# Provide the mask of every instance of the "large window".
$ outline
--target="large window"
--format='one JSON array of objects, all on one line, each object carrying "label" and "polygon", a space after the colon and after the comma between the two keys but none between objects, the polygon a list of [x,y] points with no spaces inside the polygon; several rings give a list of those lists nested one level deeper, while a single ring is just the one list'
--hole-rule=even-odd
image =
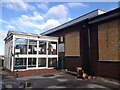
[{"label": "large window", "polygon": [[27,54],[27,48],[28,40],[23,38],[16,38],[15,41],[15,53],[22,54]]},{"label": "large window", "polygon": [[48,55],[57,55],[57,42],[55,42],[49,41],[48,44]]},{"label": "large window", "polygon": [[29,68],[34,67],[36,67],[36,58],[28,58],[28,66]]},{"label": "large window", "polygon": [[39,49],[39,54],[46,54],[46,41],[39,41],[39,48],[38,51]]},{"label": "large window", "polygon": [[29,46],[28,53],[31,54],[37,54],[37,41],[35,40],[29,40]]},{"label": "large window", "polygon": [[26,64],[27,58],[15,58],[14,65],[14,69],[26,69]]},{"label": "large window", "polygon": [[57,66],[57,58],[48,58],[48,67],[52,67],[56,68]]},{"label": "large window", "polygon": [[38,58],[38,67],[46,67],[46,58]]}]

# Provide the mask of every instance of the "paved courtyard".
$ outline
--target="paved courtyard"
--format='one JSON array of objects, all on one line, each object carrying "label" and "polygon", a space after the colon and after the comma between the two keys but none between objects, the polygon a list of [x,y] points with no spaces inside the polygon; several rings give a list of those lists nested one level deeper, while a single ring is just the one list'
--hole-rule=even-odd
[{"label": "paved courtyard", "polygon": [[7,72],[3,71],[4,72],[0,72],[0,89],[5,88],[31,88],[29,89],[36,88],[43,88],[47,89],[58,88],[78,88],[76,89],[83,88],[97,88],[95,89],[99,88],[107,90],[111,90],[120,88],[120,83],[116,80],[103,78],[101,77],[97,77],[89,80],[85,80],[77,79],[76,76],[71,75],[64,72],[61,72],[52,74],[48,74],[36,76],[31,76],[23,77],[15,78],[14,76],[10,76]]}]

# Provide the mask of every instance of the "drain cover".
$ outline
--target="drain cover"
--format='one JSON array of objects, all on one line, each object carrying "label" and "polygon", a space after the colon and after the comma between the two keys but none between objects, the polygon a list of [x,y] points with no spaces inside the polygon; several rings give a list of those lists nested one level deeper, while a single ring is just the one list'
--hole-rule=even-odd
[{"label": "drain cover", "polygon": [[50,75],[43,75],[43,77],[51,77],[56,76],[52,74],[48,74]]}]

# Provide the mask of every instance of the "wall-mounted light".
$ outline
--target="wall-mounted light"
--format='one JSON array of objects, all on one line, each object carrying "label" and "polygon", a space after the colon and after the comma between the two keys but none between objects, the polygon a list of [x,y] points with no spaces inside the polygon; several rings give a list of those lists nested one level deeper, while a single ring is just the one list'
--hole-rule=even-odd
[{"label": "wall-mounted light", "polygon": [[81,26],[84,28],[87,26],[85,25]]}]

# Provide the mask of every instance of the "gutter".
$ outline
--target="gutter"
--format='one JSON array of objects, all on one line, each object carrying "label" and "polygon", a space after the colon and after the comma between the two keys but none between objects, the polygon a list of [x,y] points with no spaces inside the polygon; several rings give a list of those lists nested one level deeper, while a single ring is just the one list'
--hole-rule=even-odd
[{"label": "gutter", "polygon": [[120,16],[120,13],[117,13],[107,16],[104,17],[104,16],[98,19],[91,21],[89,21],[89,24],[92,24],[100,22],[105,20],[119,16]]}]

